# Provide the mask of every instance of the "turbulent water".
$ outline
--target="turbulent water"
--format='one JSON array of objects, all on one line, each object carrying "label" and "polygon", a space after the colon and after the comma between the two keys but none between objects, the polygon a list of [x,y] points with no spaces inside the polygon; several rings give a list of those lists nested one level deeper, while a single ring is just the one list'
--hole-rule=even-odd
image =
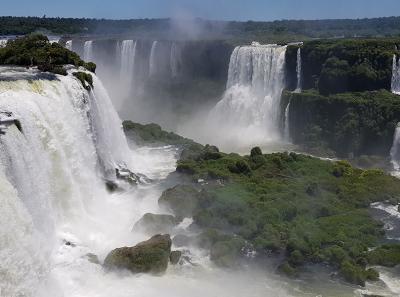
[{"label": "turbulent water", "polygon": [[280,130],[280,104],[281,94],[284,87],[284,80],[285,58],[286,46],[270,45],[261,45],[255,44],[248,46],[235,47],[230,60],[227,89],[222,99],[211,112],[209,122],[215,126],[214,131],[222,133],[213,137],[214,142],[224,147],[234,147],[243,144],[251,145],[281,140],[282,136]]},{"label": "turbulent water", "polygon": [[301,52],[301,48],[299,47],[297,51],[297,61],[296,68],[297,80],[297,84],[295,92],[301,92],[302,88],[302,65]]},{"label": "turbulent water", "polygon": [[392,92],[400,95],[400,60],[395,54],[393,57],[392,80],[391,83],[391,88]]},{"label": "turbulent water", "polygon": [[93,53],[93,41],[86,41],[84,44],[83,60],[84,59],[86,61],[92,61],[94,60]]}]

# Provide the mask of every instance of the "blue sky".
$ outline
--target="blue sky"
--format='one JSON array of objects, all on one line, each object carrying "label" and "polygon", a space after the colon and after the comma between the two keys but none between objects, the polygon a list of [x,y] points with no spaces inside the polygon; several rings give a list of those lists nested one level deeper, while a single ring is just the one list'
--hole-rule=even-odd
[{"label": "blue sky", "polygon": [[313,19],[336,18],[357,18],[400,15],[400,0],[117,0],[16,0],[12,1],[2,0],[0,6],[0,15],[35,16],[41,16],[45,14],[49,16],[72,17],[105,18],[121,19],[132,18],[186,17],[200,17],[209,19],[232,20],[266,20],[289,19]]}]

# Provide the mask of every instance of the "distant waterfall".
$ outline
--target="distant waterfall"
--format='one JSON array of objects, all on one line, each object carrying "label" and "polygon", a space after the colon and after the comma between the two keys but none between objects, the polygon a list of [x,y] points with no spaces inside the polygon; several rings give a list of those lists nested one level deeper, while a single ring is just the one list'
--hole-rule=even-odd
[{"label": "distant waterfall", "polygon": [[158,41],[154,41],[152,45],[150,54],[149,63],[149,75],[150,77],[154,76],[157,72],[157,51]]},{"label": "distant waterfall", "polygon": [[136,49],[137,42],[135,42],[132,40],[124,40],[123,42],[122,40],[121,52],[120,57],[121,55],[121,79],[127,82],[127,83],[131,83],[133,80],[133,76],[135,63]]},{"label": "distant waterfall", "polygon": [[302,65],[301,52],[301,48],[299,47],[297,51],[297,63],[296,67],[297,79],[297,84],[295,92],[296,92],[300,93],[302,89],[302,80],[301,82],[302,76]]},{"label": "distant waterfall", "polygon": [[391,161],[393,168],[395,172],[400,172],[400,123],[398,123],[396,128],[393,140],[393,144],[390,153]]},{"label": "distant waterfall", "polygon": [[8,39],[0,39],[0,48],[5,47],[7,45]]},{"label": "distant waterfall", "polygon": [[262,45],[254,43],[250,46],[246,46],[236,47],[231,56],[229,68],[227,88],[223,98],[210,113],[210,121],[219,127],[223,134],[217,137],[216,141],[224,139],[228,142],[253,144],[277,140],[281,139],[279,126],[280,118],[280,104],[281,94],[284,87],[284,75],[286,46],[270,45]]},{"label": "distant waterfall", "polygon": [[174,41],[171,46],[170,62],[171,74],[172,78],[176,78],[179,74],[181,67],[182,62],[181,59],[181,50],[180,46],[176,43]]},{"label": "distant waterfall", "polygon": [[84,44],[84,60],[87,61],[92,61],[93,59],[93,41],[86,41]]},{"label": "distant waterfall", "polygon": [[285,141],[290,142],[290,123],[289,119],[290,107],[290,100],[286,107],[284,117],[285,117],[284,126],[284,139]]},{"label": "distant waterfall", "polygon": [[400,58],[399,60],[395,54],[393,57],[392,80],[391,83],[391,91],[396,94],[399,94],[400,96]]},{"label": "distant waterfall", "polygon": [[66,40],[65,47],[66,48],[69,50],[72,50],[72,40],[68,40],[67,42]]}]

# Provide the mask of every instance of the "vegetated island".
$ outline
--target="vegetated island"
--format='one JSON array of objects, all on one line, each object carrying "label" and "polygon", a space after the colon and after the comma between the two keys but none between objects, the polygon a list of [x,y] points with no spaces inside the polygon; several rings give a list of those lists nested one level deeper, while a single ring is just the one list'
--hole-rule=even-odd
[{"label": "vegetated island", "polygon": [[168,207],[180,221],[185,217],[193,217],[194,224],[202,230],[201,234],[195,238],[188,239],[210,250],[210,259],[218,265],[225,267],[235,267],[245,258],[249,251],[256,251],[258,256],[267,256],[281,259],[277,266],[277,271],[292,277],[298,276],[306,265],[315,264],[325,264],[337,271],[347,282],[364,286],[366,281],[376,281],[380,275],[371,265],[394,266],[400,263],[400,246],[398,242],[387,243],[382,223],[374,219],[369,212],[369,205],[374,202],[385,202],[398,205],[400,201],[400,181],[378,169],[364,170],[353,167],[346,161],[328,161],[296,153],[283,153],[263,154],[260,148],[256,147],[251,150],[250,155],[227,154],[219,151],[215,146],[203,146],[173,134],[174,142],[169,141],[168,133],[155,124],[143,125],[125,121],[124,126],[129,135],[144,136],[142,142],[177,144],[183,148],[176,170],[186,182],[165,191],[159,199],[160,205]]}]

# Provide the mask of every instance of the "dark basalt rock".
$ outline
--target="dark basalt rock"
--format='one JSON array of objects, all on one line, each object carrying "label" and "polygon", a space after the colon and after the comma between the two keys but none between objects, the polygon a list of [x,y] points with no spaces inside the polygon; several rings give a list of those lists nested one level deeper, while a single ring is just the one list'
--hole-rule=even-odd
[{"label": "dark basalt rock", "polygon": [[104,262],[105,269],[126,269],[134,273],[149,273],[160,274],[166,271],[170,257],[171,251],[171,241],[170,237],[167,233],[166,235],[155,235],[148,240],[140,243],[132,247],[124,247],[115,249],[108,254]]},{"label": "dark basalt rock", "polygon": [[172,251],[170,255],[170,261],[172,265],[174,265],[178,264],[180,259],[182,255],[182,252],[180,251]]}]

